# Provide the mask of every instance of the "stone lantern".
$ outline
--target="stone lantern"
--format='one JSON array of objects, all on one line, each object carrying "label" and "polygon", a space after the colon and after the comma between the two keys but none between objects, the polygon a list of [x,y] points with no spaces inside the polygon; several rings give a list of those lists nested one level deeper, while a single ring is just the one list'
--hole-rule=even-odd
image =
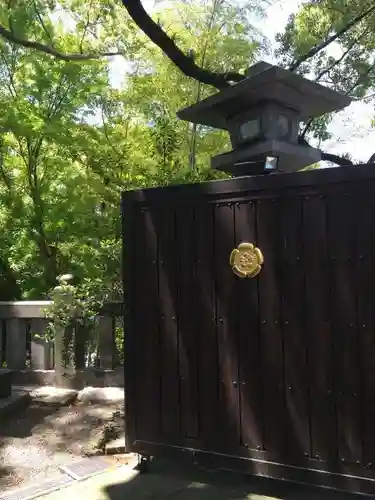
[{"label": "stone lantern", "polygon": [[298,143],[298,133],[300,123],[327,113],[342,109],[352,102],[350,98],[292,72],[264,62],[260,62],[250,67],[244,80],[196,104],[181,110],[177,114],[181,119],[210,127],[223,129],[229,132],[233,149],[229,152],[213,157],[211,163],[213,168],[231,173],[236,176],[258,174],[270,172],[290,172],[295,171],[321,160],[321,150]]}]

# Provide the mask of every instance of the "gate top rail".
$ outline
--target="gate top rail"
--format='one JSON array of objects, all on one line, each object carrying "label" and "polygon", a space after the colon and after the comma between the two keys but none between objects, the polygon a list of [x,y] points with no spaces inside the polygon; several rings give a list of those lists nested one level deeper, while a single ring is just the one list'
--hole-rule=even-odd
[{"label": "gate top rail", "polygon": [[[45,314],[44,311],[53,301],[0,301],[0,319],[24,319],[45,318]],[[99,314],[105,316],[122,316],[123,312],[123,303],[119,301],[114,302],[109,302],[104,304]]]},{"label": "gate top rail", "polygon": [[282,174],[276,174],[242,177],[200,183],[176,185],[127,191],[122,193],[122,201],[126,204],[134,202],[139,202],[176,201],[180,200],[182,194],[187,198],[196,198],[223,195],[233,195],[244,191],[248,192],[257,191],[265,189],[296,188],[315,186],[322,184],[330,184],[352,182],[358,181],[366,179],[371,180],[375,180],[375,164],[364,164],[360,165],[328,168],[295,172]]}]

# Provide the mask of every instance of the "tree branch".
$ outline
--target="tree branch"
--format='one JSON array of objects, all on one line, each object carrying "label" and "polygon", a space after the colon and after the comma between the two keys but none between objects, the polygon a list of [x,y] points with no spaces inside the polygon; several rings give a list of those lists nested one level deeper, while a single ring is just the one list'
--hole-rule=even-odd
[{"label": "tree branch", "polygon": [[[341,166],[353,166],[353,162],[349,159],[347,158],[341,157],[337,155],[329,153],[326,153],[322,151],[321,154],[321,160],[324,161],[329,161],[337,164]],[[299,137],[298,142],[300,144],[305,146],[309,146],[309,144],[303,137]]]},{"label": "tree branch", "polygon": [[40,13],[37,8],[35,1],[33,3],[35,12],[42,27],[47,37],[50,41],[51,43],[53,42],[50,34],[46,26]]},{"label": "tree branch", "polygon": [[153,43],[157,45],[176,66],[187,76],[214,87],[220,90],[229,87],[231,82],[238,82],[243,80],[246,76],[241,74],[232,72],[228,73],[215,73],[200,67],[195,64],[194,60],[182,52],[175,43],[155,21],[153,21],[144,8],[140,0],[122,0],[123,5],[136,24],[147,36]]},{"label": "tree branch", "polygon": [[314,118],[310,118],[306,123],[305,126],[301,132],[299,136],[299,138],[304,139],[307,133],[310,129],[314,121]]},{"label": "tree branch", "polygon": [[341,63],[347,56],[350,52],[365,34],[367,34],[370,30],[367,26],[366,29],[362,31],[361,35],[352,42],[349,46],[343,53],[340,58],[336,59],[332,64],[320,72],[319,72],[317,76],[314,80],[316,82],[318,81],[324,76]]},{"label": "tree branch", "polygon": [[[197,66],[192,58],[182,52],[171,38],[165,32],[147,13],[140,0],[122,0],[123,5],[133,20],[152,42],[160,48],[165,54],[185,75],[205,84],[213,86],[220,90],[227,88],[233,83],[239,82],[245,79],[245,75],[233,72],[223,73],[216,73]],[[51,55],[60,60],[69,61],[81,61],[111,56],[122,55],[121,52],[109,52],[94,54],[65,54],[50,46],[34,41],[27,40],[19,37],[11,31],[0,25],[0,35],[11,43]],[[344,27],[335,34],[322,43],[314,47],[298,60],[293,63],[289,69],[293,71],[306,61],[344,34],[368,15],[375,10],[375,5],[357,16]],[[322,160],[329,161],[342,165],[352,165],[351,161],[333,154],[322,152]],[[308,145],[307,141],[301,136],[300,143]]]},{"label": "tree branch", "polygon": [[103,97],[100,98],[101,104],[101,115],[104,133],[104,134],[109,145],[117,157],[117,158],[121,158],[123,155],[113,144],[109,136],[105,113],[105,105]]},{"label": "tree branch", "polygon": [[83,45],[86,34],[90,23],[90,10],[92,6],[92,0],[91,1],[87,10],[87,20],[85,25],[83,31],[82,37],[80,43],[80,52],[83,53]]},{"label": "tree branch", "polygon": [[295,71],[302,63],[313,57],[322,50],[339,38],[375,10],[375,6],[374,4],[362,13],[356,16],[348,23],[334,34],[321,43],[312,47],[309,51],[298,59],[293,62],[289,68],[291,71]]},{"label": "tree branch", "polygon": [[361,101],[366,103],[366,102],[371,100],[375,97],[375,93],[371,93],[373,94],[369,94],[361,98],[355,98],[354,101],[358,102],[362,102]]},{"label": "tree branch", "polygon": [[8,190],[11,191],[11,181],[6,172],[4,168],[4,141],[3,136],[0,136],[0,170],[1,176]]},{"label": "tree branch", "polygon": [[356,81],[345,93],[347,95],[348,95],[356,89],[362,82],[364,77],[367,77],[375,67],[375,63],[373,63],[373,64],[369,66],[367,70],[362,74],[359,77]]},{"label": "tree branch", "polygon": [[350,159],[333,154],[324,152],[322,150],[321,155],[322,162],[323,161],[328,161],[336,164],[340,166],[353,166],[353,162]]},{"label": "tree branch", "polygon": [[67,61],[83,61],[88,60],[99,59],[103,57],[108,57],[113,56],[122,55],[121,52],[111,52],[84,54],[77,53],[69,54],[65,54],[50,46],[45,45],[41,43],[34,41],[27,40],[19,37],[17,35],[0,25],[0,36],[1,36],[10,42],[20,46],[33,49],[53,56],[57,59]]}]

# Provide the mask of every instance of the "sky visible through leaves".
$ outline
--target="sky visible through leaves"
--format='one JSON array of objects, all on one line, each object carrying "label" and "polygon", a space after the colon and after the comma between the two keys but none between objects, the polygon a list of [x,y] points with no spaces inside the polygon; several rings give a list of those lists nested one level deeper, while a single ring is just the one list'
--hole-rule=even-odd
[{"label": "sky visible through leaves", "polygon": [[[341,155],[349,152],[355,162],[366,162],[375,151],[375,131],[371,125],[373,117],[373,105],[363,102],[354,102],[346,109],[336,115],[328,129],[333,138],[324,144],[324,151]],[[269,50],[261,59],[271,63],[277,62],[274,53],[276,46],[276,34],[282,32],[290,15],[297,12],[302,3],[300,0],[277,0],[271,1],[266,11],[266,19],[251,19],[254,25],[262,31],[269,41]],[[129,68],[127,61],[121,57],[114,57],[111,63],[111,84],[116,88],[120,88]],[[143,5],[151,15],[155,7],[159,9],[170,4],[171,0],[143,0]],[[328,49],[330,54],[335,55],[341,54],[337,44],[333,43]],[[64,16],[64,22],[70,23],[68,19]],[[90,120],[96,121],[95,117]]]},{"label": "sky visible through leaves", "polygon": [[[354,102],[346,109],[336,115],[328,129],[334,138],[324,143],[324,150],[331,153],[340,154],[350,153],[355,162],[366,162],[375,151],[375,130],[371,127],[374,111],[373,105],[363,102]],[[252,19],[253,24],[259,28],[270,41],[269,52],[263,56],[264,61],[275,63],[274,51],[276,47],[275,35],[283,31],[289,16],[297,11],[302,2],[298,0],[277,0],[271,2],[266,11],[266,19]],[[120,86],[125,76],[128,67],[126,61],[115,58],[112,64],[111,74],[112,84],[116,87]],[[158,9],[167,4],[171,1],[165,0],[155,2],[155,0],[143,0],[143,4],[150,14],[156,4]],[[329,54],[336,55],[341,52],[337,44],[332,44],[329,49]]]}]

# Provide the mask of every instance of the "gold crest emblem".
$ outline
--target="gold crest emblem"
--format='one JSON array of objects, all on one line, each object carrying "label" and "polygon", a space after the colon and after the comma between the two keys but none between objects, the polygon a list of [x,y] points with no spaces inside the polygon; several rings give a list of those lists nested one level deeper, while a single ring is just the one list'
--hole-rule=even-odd
[{"label": "gold crest emblem", "polygon": [[253,244],[244,242],[240,244],[237,248],[232,250],[229,261],[233,271],[236,275],[242,278],[251,278],[257,276],[261,270],[261,267],[264,261],[263,255],[259,248],[255,247]]}]

